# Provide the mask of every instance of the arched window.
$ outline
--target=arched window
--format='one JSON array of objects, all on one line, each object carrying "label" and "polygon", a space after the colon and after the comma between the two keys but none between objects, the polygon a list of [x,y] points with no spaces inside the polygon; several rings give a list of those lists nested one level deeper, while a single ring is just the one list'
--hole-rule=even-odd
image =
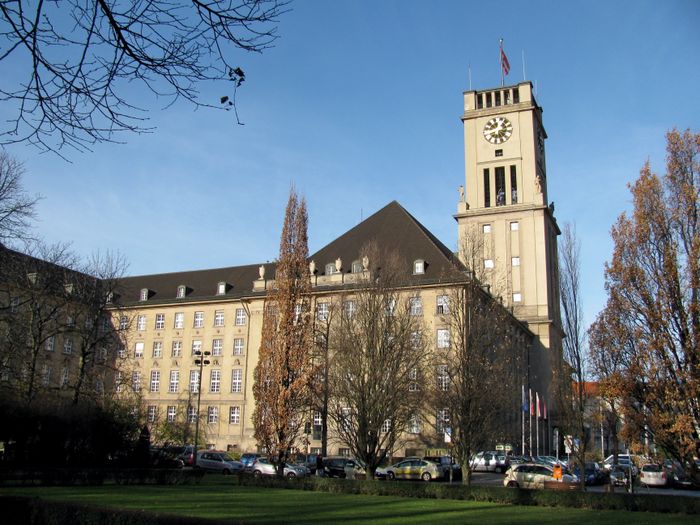
[{"label": "arched window", "polygon": [[177,289],[177,293],[176,297],[179,298],[184,298],[186,295],[186,286],[184,285],[180,285]]}]

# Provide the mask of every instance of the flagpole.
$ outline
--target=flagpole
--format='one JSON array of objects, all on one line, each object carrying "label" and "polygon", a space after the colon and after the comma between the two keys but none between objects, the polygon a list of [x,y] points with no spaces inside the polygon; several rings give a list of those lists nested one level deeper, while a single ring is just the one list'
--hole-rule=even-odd
[{"label": "flagpole", "polygon": [[537,391],[536,393],[536,446],[537,456],[540,456],[539,432],[539,418],[540,414],[539,405],[539,397]]},{"label": "flagpole", "polygon": [[526,400],[525,399],[525,395],[524,384],[521,384],[522,391],[520,411],[521,415],[521,453],[524,457],[525,453],[525,425],[524,408]]},{"label": "flagpole", "polygon": [[532,417],[533,407],[532,400],[531,389],[529,389],[529,411],[528,409],[529,415],[529,455],[532,456]]},{"label": "flagpole", "polygon": [[469,91],[473,90],[472,89],[472,83],[471,66],[469,62],[468,67],[468,73],[469,87]]},{"label": "flagpole", "polygon": [[503,57],[503,40],[501,37],[500,41],[499,50],[499,61],[501,72],[501,87],[504,87],[504,78]]}]

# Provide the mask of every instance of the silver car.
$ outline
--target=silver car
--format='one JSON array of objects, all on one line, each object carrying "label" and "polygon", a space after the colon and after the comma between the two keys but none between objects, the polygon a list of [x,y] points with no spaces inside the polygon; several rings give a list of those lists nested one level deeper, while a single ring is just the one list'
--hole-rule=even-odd
[{"label": "silver car", "polygon": [[[254,476],[268,475],[273,476],[277,473],[277,467],[267,458],[261,457],[255,459],[251,468]],[[284,475],[287,477],[304,477],[308,475],[309,470],[304,465],[293,465],[289,463],[286,463],[284,469]]]},{"label": "silver car", "polygon": [[243,470],[243,464],[240,462],[233,459],[228,453],[219,451],[202,451],[197,453],[196,468],[228,474],[239,472]]}]

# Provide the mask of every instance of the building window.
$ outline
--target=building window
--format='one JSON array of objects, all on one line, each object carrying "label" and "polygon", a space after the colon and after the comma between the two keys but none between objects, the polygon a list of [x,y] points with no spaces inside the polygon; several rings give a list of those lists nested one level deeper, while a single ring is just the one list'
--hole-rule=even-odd
[{"label": "building window", "polygon": [[348,300],[343,303],[345,314],[348,319],[350,319],[355,315],[356,309],[356,305],[355,301],[351,300]]},{"label": "building window", "polygon": [[150,392],[158,392],[159,390],[160,378],[160,371],[158,370],[152,370],[151,372],[150,387]]},{"label": "building window", "polygon": [[496,197],[496,206],[502,206],[506,204],[505,189],[505,168],[501,166],[495,168],[496,189],[497,196]]},{"label": "building window", "polygon": [[147,411],[147,421],[150,423],[154,423],[156,420],[157,406],[155,405],[149,405]]},{"label": "building window", "polygon": [[325,265],[325,274],[327,275],[331,275],[335,273],[337,273],[336,270],[335,263],[329,263]]},{"label": "building window", "polygon": [[240,407],[238,406],[231,406],[229,410],[229,424],[239,424],[240,422]]},{"label": "building window", "polygon": [[449,329],[437,329],[437,348],[442,349],[449,348],[450,342],[450,333]]},{"label": "building window", "polygon": [[517,222],[512,222],[511,221],[510,226],[511,231],[518,231],[519,229],[519,223]]},{"label": "building window", "polygon": [[176,422],[177,407],[175,406],[168,406],[167,409],[167,422],[172,423]]},{"label": "building window", "polygon": [[184,314],[183,312],[179,312],[174,314],[174,328],[179,329],[185,328],[184,327]]},{"label": "building window", "polygon": [[119,326],[119,330],[125,330],[128,328],[129,320],[127,316],[123,315],[124,316],[120,316]]},{"label": "building window", "polygon": [[414,392],[418,391],[418,369],[416,368],[412,368],[409,373],[409,390],[410,392]]},{"label": "building window", "polygon": [[446,295],[438,295],[436,299],[436,303],[437,307],[436,312],[440,315],[444,315],[449,313],[449,297]]},{"label": "building window", "polygon": [[436,429],[438,433],[444,433],[448,429],[450,421],[449,412],[448,408],[438,409],[436,416]]},{"label": "building window", "polygon": [[233,345],[233,355],[235,356],[239,355],[243,355],[244,351],[244,339],[242,338],[234,338]]},{"label": "building window", "polygon": [[176,358],[181,357],[182,351],[182,341],[177,340],[173,340],[172,343],[171,353],[171,357]]},{"label": "building window", "polygon": [[245,309],[241,308],[237,308],[236,310],[235,325],[238,326],[242,326],[246,324],[246,314]]},{"label": "building window", "polygon": [[197,414],[196,407],[190,406],[188,406],[188,410],[187,411],[188,415],[188,419],[187,417],[189,423],[195,423],[197,420]]},{"label": "building window", "polygon": [[490,234],[492,229],[490,224],[485,224],[482,226],[482,230],[484,234]]},{"label": "building window", "polygon": [[448,369],[447,365],[438,365],[436,370],[437,384],[437,388],[441,391],[447,391],[449,384],[449,378]]},{"label": "building window", "polygon": [[161,358],[162,356],[162,351],[163,345],[162,341],[154,341],[153,345],[153,349],[152,356],[154,359]]},{"label": "building window", "polygon": [[419,297],[414,297],[409,299],[410,309],[410,314],[414,316],[419,316],[423,314],[422,299]]},{"label": "building window", "polygon": [[117,370],[115,377],[115,390],[117,393],[121,393],[123,389],[123,377],[122,372],[118,371]]},{"label": "building window", "polygon": [[320,321],[326,321],[328,318],[329,308],[329,304],[325,302],[321,302],[317,304],[317,319]]},{"label": "building window", "polygon": [[522,300],[522,298],[521,293],[514,293],[513,292],[512,297],[513,302],[521,302]]},{"label": "building window", "polygon": [[223,340],[221,339],[214,339],[212,343],[212,356],[221,356],[222,354],[223,344]]},{"label": "building window", "polygon": [[394,298],[389,298],[386,303],[385,312],[386,316],[392,316],[395,314],[396,306],[396,299]]},{"label": "building window", "polygon": [[492,259],[485,259],[484,262],[484,268],[487,269],[493,269],[494,267],[494,263]]},{"label": "building window", "polygon": [[298,323],[303,311],[303,305],[301,304],[295,304],[294,309],[294,324]]},{"label": "building window", "polygon": [[179,285],[177,288],[176,298],[183,298],[187,295],[186,294],[187,289],[185,285]]},{"label": "building window", "polygon": [[421,430],[421,420],[419,415],[415,414],[410,417],[408,428],[409,426],[409,433],[414,434],[420,434]]},{"label": "building window", "polygon": [[364,268],[361,261],[353,261],[351,267],[351,272],[354,274],[358,274],[363,273],[364,269]]},{"label": "building window", "polygon": [[380,431],[382,433],[387,433],[390,431],[391,427],[391,420],[389,419],[385,419],[382,424]]},{"label": "building window", "polygon": [[203,328],[204,326],[204,312],[200,311],[198,311],[194,313],[194,320],[193,327],[196,328]]},{"label": "building window", "polygon": [[178,393],[179,389],[179,370],[171,370],[170,372],[169,389],[169,393]]},{"label": "building window", "polygon": [[512,266],[520,266],[520,258],[518,257],[512,257]]},{"label": "building window", "polygon": [[201,352],[202,350],[202,344],[201,340],[193,340],[192,345],[192,355],[197,355],[197,352]]},{"label": "building window", "polygon": [[495,152],[495,157],[502,157],[503,155],[503,150],[501,149],[496,149]]},{"label": "building window", "polygon": [[95,381],[94,389],[96,394],[101,395],[104,393],[104,382],[102,378],[96,378]]},{"label": "building window", "polygon": [[143,288],[140,292],[140,301],[147,301],[149,297],[149,291],[147,288]]},{"label": "building window", "polygon": [[224,322],[225,318],[224,317],[224,311],[222,310],[217,310],[216,312],[215,310],[214,326],[217,327],[223,327],[225,323]]},{"label": "building window", "polygon": [[190,373],[189,391],[192,393],[198,393],[199,387],[199,370],[191,370]]},{"label": "building window", "polygon": [[217,295],[225,295],[226,293],[226,286],[227,288],[226,282],[219,282],[217,285]]},{"label": "building window", "polygon": [[238,393],[242,392],[242,369],[232,369],[232,374],[231,393]]},{"label": "building window", "polygon": [[161,330],[165,328],[165,314],[160,313],[155,315],[155,329],[157,330]]},{"label": "building window", "polygon": [[146,330],[146,315],[138,315],[137,320],[137,329],[138,331],[142,331]]},{"label": "building window", "polygon": [[127,355],[125,347],[120,343],[118,343],[117,352],[118,357],[123,359],[127,357]]},{"label": "building window", "polygon": [[219,418],[219,408],[216,406],[209,406],[208,409],[208,423],[211,424],[217,423]]},{"label": "building window", "polygon": [[132,374],[132,390],[135,392],[139,392],[141,389],[141,373],[138,371],[134,371]]},{"label": "building window", "polygon": [[49,352],[54,352],[55,348],[55,336],[51,336],[46,339],[45,344],[45,350]]},{"label": "building window", "polygon": [[485,168],[483,171],[484,196],[484,207],[490,207],[491,203],[490,200],[490,173],[488,168]]},{"label": "building window", "polygon": [[66,338],[64,341],[63,349],[63,353],[66,354],[72,354],[73,346],[73,342],[71,338]]},{"label": "building window", "polygon": [[220,393],[221,374],[221,370],[212,370],[210,376],[210,393]]},{"label": "building window", "polygon": [[424,274],[425,272],[425,261],[423,260],[415,260],[413,264],[413,273],[416,275]]},{"label": "building window", "polygon": [[511,204],[517,204],[518,202],[517,178],[516,171],[516,166],[511,164],[510,169],[510,173],[511,195]]},{"label": "building window", "polygon": [[51,377],[52,367],[48,364],[45,363],[42,368],[42,382],[43,386],[49,386]]},{"label": "building window", "polygon": [[136,342],[134,348],[134,357],[137,358],[143,358],[145,342]]}]

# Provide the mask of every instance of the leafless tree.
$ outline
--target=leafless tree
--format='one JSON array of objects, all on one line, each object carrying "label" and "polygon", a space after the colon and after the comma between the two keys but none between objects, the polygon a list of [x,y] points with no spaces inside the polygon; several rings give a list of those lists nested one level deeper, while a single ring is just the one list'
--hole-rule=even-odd
[{"label": "leafless tree", "polygon": [[562,240],[559,253],[560,283],[563,331],[565,335],[563,342],[564,356],[570,375],[561,372],[563,401],[562,406],[563,423],[575,439],[573,453],[581,473],[580,480],[582,489],[585,490],[585,480],[584,471],[590,427],[590,415],[586,405],[590,396],[585,386],[589,379],[586,344],[586,335],[583,318],[582,301],[580,294],[580,243],[576,235],[575,227],[567,223],[564,227]]},{"label": "leafless tree", "polygon": [[0,148],[0,243],[7,243],[12,241],[26,239],[31,223],[35,218],[35,209],[39,196],[30,197],[23,188],[22,179],[24,172],[23,165]]},{"label": "leafless tree", "polygon": [[[276,26],[277,18],[286,11],[287,0],[231,0],[212,2],[197,0],[178,2],[159,0],[145,2],[81,1],[21,1],[0,1],[0,63],[10,64],[18,74],[14,83],[4,82],[0,92],[0,101],[12,106],[16,115],[2,134],[3,143],[29,142],[44,150],[58,151],[65,147],[81,151],[98,142],[113,141],[116,133],[127,131],[142,132],[147,130],[143,99],[132,87],[141,85],[157,100],[165,100],[167,106],[182,98],[196,106],[219,107],[236,110],[236,90],[245,79],[245,74],[233,61],[234,51],[261,52],[272,45],[277,37]],[[208,81],[229,81],[230,92],[218,101],[199,100],[198,85]]]},{"label": "leafless tree", "polygon": [[420,316],[410,315],[410,297],[399,289],[404,277],[398,270],[399,266],[390,254],[382,254],[375,248],[369,247],[359,256],[367,256],[373,269],[369,270],[362,283],[346,296],[339,320],[333,328],[331,335],[333,349],[329,378],[330,399],[329,414],[339,440],[348,446],[353,455],[365,463],[368,479],[372,478],[377,467],[405,438],[412,420],[421,414],[425,393],[411,386],[421,384],[428,351]]}]

